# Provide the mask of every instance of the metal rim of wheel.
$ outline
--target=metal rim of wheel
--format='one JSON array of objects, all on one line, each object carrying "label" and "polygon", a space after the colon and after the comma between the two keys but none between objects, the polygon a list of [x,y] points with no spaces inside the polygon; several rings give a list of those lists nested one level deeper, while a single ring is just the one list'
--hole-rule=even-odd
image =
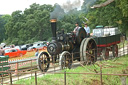
[{"label": "metal rim of wheel", "polygon": [[82,40],[80,47],[80,60],[83,61],[84,61],[83,51],[84,47],[83,49],[84,45],[84,44],[86,40],[86,38]]},{"label": "metal rim of wheel", "polygon": [[97,46],[95,40],[91,38],[86,38],[86,41],[84,42],[83,49],[83,53],[85,64],[88,64],[96,62],[97,58]]},{"label": "metal rim of wheel", "polygon": [[46,52],[42,52],[38,55],[37,64],[38,62],[38,67],[42,72],[46,72],[48,69],[50,64],[50,60],[49,56]]},{"label": "metal rim of wheel", "polygon": [[114,57],[118,57],[118,45],[117,44],[112,47],[112,52]]},{"label": "metal rim of wheel", "polygon": [[62,69],[66,69],[67,68],[71,69],[72,65],[72,59],[71,54],[67,51],[65,51],[61,53],[59,61],[60,67]]}]

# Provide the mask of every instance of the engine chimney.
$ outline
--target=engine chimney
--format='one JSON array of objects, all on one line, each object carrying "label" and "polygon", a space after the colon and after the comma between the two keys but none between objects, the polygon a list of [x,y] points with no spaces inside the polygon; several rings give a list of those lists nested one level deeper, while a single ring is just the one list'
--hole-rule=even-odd
[{"label": "engine chimney", "polygon": [[56,25],[57,19],[52,19],[50,20],[51,24],[52,36],[52,40],[55,40],[56,42]]}]

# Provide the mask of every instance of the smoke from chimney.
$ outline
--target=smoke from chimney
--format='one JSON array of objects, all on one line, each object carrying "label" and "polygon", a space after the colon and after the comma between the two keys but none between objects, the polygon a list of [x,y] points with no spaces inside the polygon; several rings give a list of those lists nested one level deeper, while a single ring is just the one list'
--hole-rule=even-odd
[{"label": "smoke from chimney", "polygon": [[80,8],[81,4],[81,0],[76,0],[73,2],[72,2],[69,0],[67,2],[62,5],[62,8],[67,12],[71,10],[76,8]]},{"label": "smoke from chimney", "polygon": [[50,13],[50,19],[58,19],[62,17],[63,15],[64,17],[65,12],[64,11],[59,4],[55,4],[55,6],[54,11]]},{"label": "smoke from chimney", "polygon": [[73,2],[72,2],[69,0],[68,1],[61,6],[62,5],[56,4],[55,5],[54,11],[50,13],[50,19],[59,19],[63,18],[64,15],[69,11],[76,8],[80,8],[81,4],[81,0],[76,0]]}]

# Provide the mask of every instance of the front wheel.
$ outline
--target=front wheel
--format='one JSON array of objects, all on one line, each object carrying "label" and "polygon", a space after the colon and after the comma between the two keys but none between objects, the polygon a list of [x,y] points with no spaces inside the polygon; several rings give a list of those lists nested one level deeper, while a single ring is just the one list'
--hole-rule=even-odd
[{"label": "front wheel", "polygon": [[38,66],[38,70],[39,68],[42,72],[46,72],[48,70],[50,63],[50,58],[48,54],[49,53],[43,52],[41,52],[38,56],[37,62]]},{"label": "front wheel", "polygon": [[65,52],[62,52],[60,56],[59,63],[61,67],[59,68],[63,69],[67,68],[71,69],[72,65],[72,59],[71,54],[67,51],[63,51]]}]

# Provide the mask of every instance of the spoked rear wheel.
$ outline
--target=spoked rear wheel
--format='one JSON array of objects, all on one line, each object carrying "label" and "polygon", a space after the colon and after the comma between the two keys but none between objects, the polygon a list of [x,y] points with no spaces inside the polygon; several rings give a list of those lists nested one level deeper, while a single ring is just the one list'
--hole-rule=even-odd
[{"label": "spoked rear wheel", "polygon": [[42,72],[46,72],[48,69],[50,64],[50,60],[49,55],[45,52],[41,52],[38,57],[37,61],[38,65],[38,67]]},{"label": "spoked rear wheel", "polygon": [[61,53],[59,61],[59,63],[61,67],[59,68],[63,69],[66,69],[67,68],[71,69],[72,65],[72,59],[71,54],[67,51],[63,51],[65,52]]},{"label": "spoked rear wheel", "polygon": [[95,40],[91,38],[86,38],[86,42],[85,40],[83,47],[83,53],[82,51],[85,63],[86,64],[90,64],[96,62],[97,58],[97,46]]}]

